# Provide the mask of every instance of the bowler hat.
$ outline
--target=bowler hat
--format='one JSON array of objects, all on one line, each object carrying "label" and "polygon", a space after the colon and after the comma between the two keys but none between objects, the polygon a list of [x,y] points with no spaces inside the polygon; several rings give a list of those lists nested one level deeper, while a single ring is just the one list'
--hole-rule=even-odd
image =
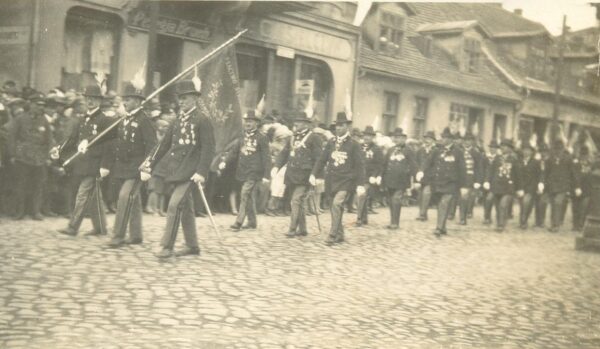
[{"label": "bowler hat", "polygon": [[179,95],[191,94],[200,95],[201,93],[198,88],[198,91],[193,81],[191,80],[183,80],[179,82],[178,82],[175,89],[176,89],[176,94]]},{"label": "bowler hat", "polygon": [[514,148],[514,144],[512,139],[504,139],[502,140],[500,145],[503,146],[507,146],[511,148]]},{"label": "bowler hat", "polygon": [[344,112],[338,112],[336,116],[336,125],[351,123],[352,121],[348,119],[346,113]]},{"label": "bowler hat", "polygon": [[579,153],[580,156],[585,156],[589,155],[590,151],[589,153],[589,148],[585,145],[581,147]]},{"label": "bowler hat", "polygon": [[443,131],[441,135],[442,138],[453,138],[453,136],[449,128],[447,126]]},{"label": "bowler hat", "polygon": [[372,126],[367,126],[364,131],[363,134],[366,135],[375,136],[376,134]]},{"label": "bowler hat", "polygon": [[253,120],[257,121],[261,120],[256,116],[255,110],[248,110],[246,114],[245,114],[243,119],[246,120]]},{"label": "bowler hat", "polygon": [[135,88],[132,83],[127,83],[122,94],[122,97],[134,97],[142,99],[145,99],[144,92],[140,89]]},{"label": "bowler hat", "polygon": [[395,128],[395,129],[393,133],[393,136],[398,137],[406,137],[406,134],[404,134],[403,129],[399,127]]},{"label": "bowler hat", "polygon": [[528,142],[523,142],[522,146],[521,144],[521,149],[523,150],[527,149],[534,150],[534,147]]},{"label": "bowler hat", "polygon": [[84,91],[83,96],[87,97],[91,97],[102,98],[103,96],[102,90],[101,90],[100,86],[96,85],[89,85],[91,86],[87,86]]},{"label": "bowler hat", "polygon": [[467,132],[464,137],[464,140],[469,140],[467,141],[475,140],[475,139],[474,135],[470,132]]},{"label": "bowler hat", "polygon": [[428,131],[424,134],[423,138],[429,138],[433,140],[435,140],[435,132],[433,131]]},{"label": "bowler hat", "polygon": [[358,137],[362,137],[362,133],[359,128],[353,128],[351,133],[352,135],[353,136]]},{"label": "bowler hat", "polygon": [[492,148],[498,148],[499,146],[496,140],[494,139],[493,138],[490,142],[489,147]]},{"label": "bowler hat", "polygon": [[45,105],[46,103],[46,99],[44,95],[40,92],[35,92],[29,96],[29,101],[38,105]]},{"label": "bowler hat", "polygon": [[295,113],[294,114],[294,121],[300,121],[309,122],[312,120],[308,118],[307,114],[303,111],[299,111]]}]

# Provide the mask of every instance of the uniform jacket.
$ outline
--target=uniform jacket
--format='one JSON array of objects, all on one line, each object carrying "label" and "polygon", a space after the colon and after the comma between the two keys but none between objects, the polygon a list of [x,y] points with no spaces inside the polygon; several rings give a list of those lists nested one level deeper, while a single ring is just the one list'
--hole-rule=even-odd
[{"label": "uniform jacket", "polygon": [[431,173],[431,179],[432,191],[436,193],[455,194],[461,188],[466,187],[466,180],[465,182],[466,171],[462,152],[454,146],[447,147],[443,146],[435,148],[433,152],[426,162],[424,167],[426,171]]},{"label": "uniform jacket", "polygon": [[385,158],[383,152],[380,147],[379,147],[373,143],[363,143],[362,146],[362,152],[365,159],[365,169],[367,178],[372,177],[377,177],[383,174]]},{"label": "uniform jacket", "polygon": [[213,129],[209,120],[201,115],[196,109],[187,114],[182,114],[171,124],[162,141],[158,146],[154,160],[150,162],[150,167],[154,169],[153,174],[163,178],[168,182],[184,182],[189,180],[196,173],[207,178],[211,162],[215,152],[215,143]]},{"label": "uniform jacket", "polygon": [[399,146],[397,145],[389,149],[384,161],[384,169],[382,182],[384,187],[395,190],[404,190],[410,187],[411,183],[411,179],[418,170],[418,165],[413,152],[405,146]]},{"label": "uniform jacket", "polygon": [[519,189],[524,190],[525,193],[533,194],[537,192],[538,184],[543,181],[541,162],[533,158],[529,159],[530,160],[519,159],[519,165],[517,169],[518,173],[517,174],[520,185]]},{"label": "uniform jacket", "polygon": [[592,192],[593,180],[592,176],[593,164],[588,160],[579,160],[577,165],[580,176],[580,187],[582,191],[582,196],[587,197],[591,196]]},{"label": "uniform jacket", "polygon": [[518,173],[518,162],[515,158],[503,156],[496,156],[494,160],[489,167],[486,176],[486,182],[490,182],[490,191],[495,194],[508,195],[512,195],[517,190],[521,188],[520,185]]},{"label": "uniform jacket", "polygon": [[432,145],[429,149],[424,146],[418,149],[416,159],[419,167],[419,171],[423,171],[423,177],[420,183],[423,185],[429,185],[431,181],[431,172],[423,170],[427,162],[434,152],[434,149],[436,149],[436,145]]},{"label": "uniform jacket", "polygon": [[562,152],[559,154],[552,154],[545,162],[545,181],[546,179],[545,191],[551,194],[569,192],[578,186],[579,178],[575,167],[571,155],[566,152]]},{"label": "uniform jacket", "polygon": [[364,161],[360,144],[352,139],[349,134],[341,138],[336,137],[328,141],[321,155],[315,164],[312,174],[319,178],[325,166],[325,181],[326,191],[331,194],[341,191],[353,192],[357,185],[366,185],[366,175]]},{"label": "uniform jacket", "polygon": [[276,167],[281,168],[287,163],[287,168],[284,181],[285,184],[308,185],[311,172],[322,151],[323,144],[320,136],[310,131],[305,134],[297,134],[290,140],[279,154],[276,160]]},{"label": "uniform jacket", "polygon": [[253,132],[244,134],[244,136],[228,155],[226,161],[230,162],[237,158],[238,160],[236,172],[236,179],[240,181],[257,180],[264,178],[270,179],[271,161],[271,157],[268,138],[257,130]]},{"label": "uniform jacket", "polygon": [[25,113],[16,118],[14,123],[13,128],[9,134],[9,150],[10,156],[23,163],[34,166],[44,166],[49,158],[49,152],[53,144],[53,139],[50,125],[44,115],[34,116],[29,113]]},{"label": "uniform jacket", "polygon": [[[77,176],[99,176],[99,168],[110,168],[112,160],[112,149],[114,140],[117,134],[117,129],[115,127],[100,140],[89,148],[85,154],[81,154],[73,160],[73,174]],[[96,109],[92,114],[85,114],[78,121],[78,125],[64,144],[62,150],[65,155],[71,153],[76,152],[79,144],[84,140],[90,141],[112,124],[115,120],[104,115],[100,109]]]},{"label": "uniform jacket", "polygon": [[[473,187],[473,184],[477,183],[481,184],[483,182],[485,175],[483,171],[484,167],[483,160],[483,155],[474,147],[469,148],[471,149],[462,148],[463,156],[465,160],[466,171],[466,175],[465,179],[466,183],[466,187],[471,188]],[[473,168],[469,169],[468,161],[469,156],[472,162],[472,167]]]},{"label": "uniform jacket", "polygon": [[114,143],[114,164],[112,168],[111,173],[114,177],[123,179],[136,178],[139,176],[139,168],[156,144],[156,133],[149,118],[147,116],[144,111],[140,109],[131,116],[122,121],[118,129],[118,135],[117,139]]}]

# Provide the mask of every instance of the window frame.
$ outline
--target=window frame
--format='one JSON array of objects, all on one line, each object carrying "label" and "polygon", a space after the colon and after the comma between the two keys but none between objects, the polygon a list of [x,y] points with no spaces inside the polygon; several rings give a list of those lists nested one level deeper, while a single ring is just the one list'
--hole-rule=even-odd
[{"label": "window frame", "polygon": [[[425,131],[429,109],[429,98],[421,96],[415,96],[415,108],[413,116],[413,134],[415,138],[421,137],[425,132]],[[419,108],[420,105],[424,106],[424,108]]]},{"label": "window frame", "polygon": [[[382,131],[387,134],[393,130],[397,124],[400,102],[400,93],[396,92],[390,91],[385,90],[383,94],[383,100],[382,117],[384,130]],[[389,98],[390,97],[395,100],[393,110],[388,110]]]}]

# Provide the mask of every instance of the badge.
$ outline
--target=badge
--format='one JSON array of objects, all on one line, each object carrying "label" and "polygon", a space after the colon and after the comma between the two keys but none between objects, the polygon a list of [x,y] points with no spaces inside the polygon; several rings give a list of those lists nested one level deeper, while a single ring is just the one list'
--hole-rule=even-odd
[{"label": "badge", "polygon": [[134,122],[131,123],[132,127],[138,127],[138,123],[134,121]]},{"label": "badge", "polygon": [[97,130],[95,128],[92,132],[92,135],[96,135],[97,134]]},{"label": "badge", "polygon": [[179,144],[182,145],[184,144],[184,140],[180,138],[179,140]]},{"label": "badge", "polygon": [[295,152],[293,149],[290,153],[290,156],[294,157],[295,156]]},{"label": "badge", "polygon": [[131,136],[133,139],[135,137],[135,133],[132,133]]},{"label": "badge", "polygon": [[181,129],[181,133],[184,134],[185,132],[185,127],[182,127]]},{"label": "badge", "polygon": [[44,126],[40,126],[38,129],[39,132],[44,132],[46,130]]},{"label": "badge", "polygon": [[190,139],[186,139],[185,142],[185,144],[190,144]]},{"label": "badge", "polygon": [[453,156],[446,156],[445,158],[444,156],[444,161],[449,162],[453,162],[455,161],[455,157]]}]

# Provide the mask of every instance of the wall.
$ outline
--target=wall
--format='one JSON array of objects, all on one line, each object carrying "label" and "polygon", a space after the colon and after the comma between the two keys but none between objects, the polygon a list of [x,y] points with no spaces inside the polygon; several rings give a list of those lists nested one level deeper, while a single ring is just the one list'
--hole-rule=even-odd
[{"label": "wall", "polygon": [[[562,99],[559,111],[559,120],[569,123],[575,123],[580,125],[584,125],[596,127],[600,127],[600,118],[598,115],[599,108],[595,108],[573,103]],[[553,113],[553,95],[546,95],[534,94],[524,101],[521,113],[541,118],[552,119]]]},{"label": "wall", "polygon": [[3,1],[1,6],[0,15],[0,84],[2,84],[7,80],[14,80],[17,84],[18,88],[28,84],[29,58],[29,46],[31,30],[31,26],[33,18],[33,1],[28,0],[22,1]]}]

